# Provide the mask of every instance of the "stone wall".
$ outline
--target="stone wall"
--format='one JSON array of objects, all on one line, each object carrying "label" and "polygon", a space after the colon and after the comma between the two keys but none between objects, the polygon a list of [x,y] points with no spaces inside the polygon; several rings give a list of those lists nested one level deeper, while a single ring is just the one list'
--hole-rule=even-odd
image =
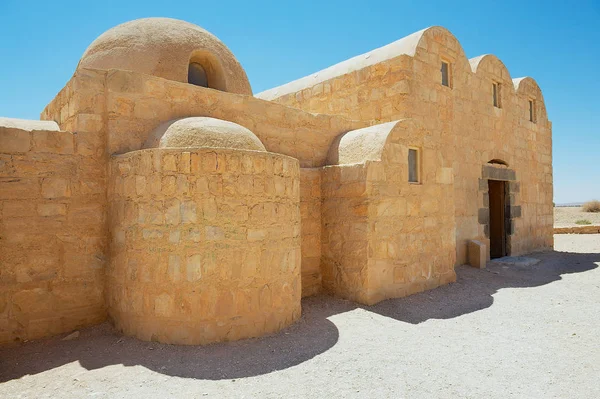
[{"label": "stone wall", "polygon": [[368,282],[368,199],[366,188],[366,164],[361,164],[351,165],[328,166],[323,169],[322,178],[322,257],[321,261],[322,285],[325,291],[341,297],[363,303],[369,303]]},{"label": "stone wall", "polygon": [[113,157],[110,170],[111,226],[111,262],[107,282],[109,312],[118,328],[141,339],[180,344],[197,344],[259,336],[285,328],[300,316],[301,283],[300,278],[300,178],[297,160],[281,155],[263,152],[217,149],[182,150],[176,149],[148,149]]},{"label": "stone wall", "polygon": [[[322,166],[332,140],[341,133],[368,125],[368,122],[359,122],[335,116],[313,114],[249,96],[229,93],[126,71],[112,70],[106,74],[108,149],[109,154],[120,153],[142,149],[150,133],[163,122],[174,119],[192,116],[206,116],[234,122],[247,128],[257,135],[268,151],[298,158],[301,167],[311,167]],[[75,86],[80,74],[87,70],[81,70],[76,73],[71,84]],[[102,83],[103,78],[98,77],[98,84]],[[92,70],[88,74],[98,73]]]},{"label": "stone wall", "polygon": [[[428,133],[411,120],[404,120],[349,132],[334,143],[330,153],[329,161],[347,162],[344,164],[324,167],[322,189],[323,200],[322,225],[322,268],[324,289],[339,296],[367,304],[372,304],[388,298],[401,297],[454,281],[455,244],[454,197],[452,168],[444,166],[446,162],[438,142],[426,140]],[[419,183],[410,183],[408,177],[408,148],[418,148],[422,162]],[[372,144],[371,151],[365,151],[365,140]],[[361,163],[353,163],[362,158],[368,159]]]},{"label": "stone wall", "polygon": [[49,122],[22,121],[22,128],[0,125],[0,286],[0,344],[38,338],[67,331],[104,320],[103,278],[107,255],[106,209],[104,188],[105,170],[97,155],[103,152],[98,150],[93,139],[93,130],[102,128],[91,123],[80,133],[26,127],[31,123],[37,124]]},{"label": "stone wall", "polygon": [[302,278],[302,297],[317,294],[321,289],[321,273],[320,269],[321,255],[321,168],[313,169],[300,169],[300,203],[301,225],[302,251],[302,266],[301,270]]},{"label": "stone wall", "polygon": [[[551,248],[553,244],[552,225],[552,153],[551,124],[548,120],[541,90],[532,78],[512,79],[506,67],[494,56],[488,55],[468,60],[458,40],[444,28],[433,27],[418,33],[401,46],[390,45],[335,66],[330,70],[345,72],[334,75],[329,69],[314,75],[315,79],[304,78],[304,88],[293,82],[265,93],[265,97],[272,97],[275,91],[283,94],[274,101],[311,112],[333,113],[372,122],[385,122],[408,118],[418,121],[427,129],[428,135],[424,140],[440,142],[446,158],[444,167],[452,167],[454,171],[457,264],[466,263],[466,244],[471,238],[487,242],[484,226],[478,222],[479,209],[484,208],[487,192],[479,190],[479,181],[482,177],[482,166],[494,159],[505,161],[517,174],[520,191],[514,193],[514,206],[520,206],[521,216],[514,218],[514,230],[511,239],[513,256],[535,250]],[[450,63],[450,88],[441,84],[440,67],[442,60]],[[492,100],[492,82],[500,83],[500,107],[494,107]],[[529,100],[535,100],[535,121],[529,121]],[[319,77],[332,75],[324,81]]]},{"label": "stone wall", "polygon": [[[208,116],[236,122],[252,130],[261,140],[268,150],[297,157],[303,167],[323,166],[332,140],[341,133],[370,124],[327,115],[317,115],[248,96],[233,94],[125,71],[113,70],[107,72],[80,68],[66,86],[46,108],[42,114],[42,119],[57,121],[61,126],[73,128],[92,120],[105,119],[109,154],[142,149],[153,130],[164,121],[189,116]],[[302,187],[303,249],[303,295],[310,295],[318,292],[320,285],[319,261],[320,257],[320,176],[315,169],[303,169],[301,183]]]},{"label": "stone wall", "polygon": [[[440,142],[427,140],[428,132],[411,120],[403,120],[395,124],[388,137],[380,162],[368,162],[366,173],[366,191],[369,198],[368,205],[368,293],[369,303],[375,303],[385,299],[409,295],[455,281],[456,277],[454,270],[456,241],[455,236],[453,173]],[[409,183],[408,162],[408,148],[417,148],[422,161],[419,168],[420,178],[418,183]]]}]

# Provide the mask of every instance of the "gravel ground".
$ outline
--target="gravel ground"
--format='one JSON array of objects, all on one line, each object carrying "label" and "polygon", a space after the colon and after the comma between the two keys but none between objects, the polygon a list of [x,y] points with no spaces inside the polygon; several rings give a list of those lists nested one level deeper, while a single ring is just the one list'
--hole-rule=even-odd
[{"label": "gravel ground", "polygon": [[600,225],[600,212],[596,213],[588,212],[583,212],[581,207],[554,207],[554,227],[569,227],[578,226],[575,222],[579,220],[586,220],[590,221],[592,225]]},{"label": "gravel ground", "polygon": [[181,347],[144,342],[120,336],[106,324],[83,330],[79,338],[64,342],[59,337],[0,350],[0,398],[80,398],[84,397],[153,398],[177,397],[308,398],[600,398],[600,348],[598,337],[600,330],[600,235],[556,235],[554,252],[534,254],[543,261],[530,267],[492,265],[486,270],[458,267],[458,282],[431,291],[366,307],[325,296],[312,297],[303,301],[303,319],[277,336],[202,347]]}]

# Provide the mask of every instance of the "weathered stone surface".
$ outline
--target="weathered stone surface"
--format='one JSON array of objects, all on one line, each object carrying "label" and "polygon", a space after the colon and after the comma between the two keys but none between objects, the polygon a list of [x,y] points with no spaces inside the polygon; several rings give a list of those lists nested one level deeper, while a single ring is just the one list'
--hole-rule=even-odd
[{"label": "weathered stone surface", "polygon": [[[112,30],[89,48],[73,77],[41,114],[42,121],[0,120],[0,241],[1,273],[0,314],[11,331],[0,334],[2,342],[67,332],[106,319],[106,308],[120,329],[141,339],[190,344],[238,339],[280,330],[300,317],[300,297],[322,290],[366,304],[410,294],[455,281],[454,265],[469,261],[471,240],[479,242],[478,265],[489,250],[488,180],[494,179],[508,182],[508,251],[513,255],[552,247],[552,134],[540,89],[532,78],[512,79],[501,61],[489,55],[467,60],[458,40],[444,28],[434,27],[254,98],[241,68],[222,48],[215,53],[221,67],[187,45],[206,47],[222,44],[193,26],[179,21],[145,20]],[[158,146],[152,136],[166,122],[198,115],[229,122],[253,133],[266,151],[139,149]],[[136,38],[140,31],[157,31],[159,35],[145,35],[139,48],[164,48],[165,42],[157,39],[172,25],[171,36],[186,43],[170,43],[169,60],[158,67],[156,54],[122,58],[119,33]],[[223,79],[206,88],[185,83],[190,59]],[[418,181],[408,183],[408,150],[418,151]],[[451,65],[449,86],[440,83],[440,56]],[[492,82],[501,83],[501,109],[491,105]],[[528,120],[528,100],[535,99],[535,124]],[[201,141],[202,146],[221,147],[222,137]],[[218,74],[232,67],[233,74]],[[153,60],[139,63],[139,57]]]},{"label": "weathered stone surface", "polygon": [[469,264],[474,267],[480,268],[482,269],[486,267],[486,263],[488,255],[487,249],[485,244],[479,241],[475,240],[471,240],[468,244],[468,256]]},{"label": "weathered stone surface", "polygon": [[[488,191],[488,179],[509,181],[509,192],[515,196],[510,205],[522,206],[522,215],[514,220],[514,231],[510,239],[512,253],[522,253],[552,246],[552,150],[551,125],[548,120],[541,90],[532,78],[512,79],[502,62],[493,55],[485,55],[468,60],[458,40],[444,28],[432,27],[365,54],[348,60],[311,75],[261,93],[257,97],[311,112],[340,115],[349,118],[381,123],[410,118],[418,122],[435,137],[432,141],[441,143],[443,151],[435,156],[424,154],[423,165],[443,156],[443,167],[452,166],[454,177],[456,232],[456,264],[467,262],[467,242],[473,238],[489,243],[479,220],[479,208],[485,203],[482,197]],[[449,87],[441,85],[440,62],[441,57],[450,64],[451,73]],[[501,83],[501,108],[495,108],[492,102],[492,82]],[[408,92],[388,90],[383,96],[378,93],[379,89],[399,86],[408,80]],[[535,99],[535,123],[529,122],[529,99]],[[316,87],[330,87],[327,92]],[[418,146],[417,139],[408,145]]]},{"label": "weathered stone surface", "polygon": [[70,197],[71,195],[70,183],[68,179],[60,178],[48,177],[50,178],[44,178],[41,185],[42,195],[45,198],[52,199],[57,198]]},{"label": "weathered stone surface", "polygon": [[[111,185],[146,172],[145,181],[154,179],[163,181],[160,191],[151,193],[142,191],[132,196],[117,190],[111,200],[111,212],[116,215],[128,207],[139,209],[139,214],[131,219],[120,217],[112,218],[110,231],[127,231],[121,244],[111,248],[112,267],[108,275],[109,313],[118,327],[126,333],[140,338],[180,344],[198,344],[257,336],[284,328],[299,317],[301,292],[300,221],[300,198],[299,181],[299,170],[297,161],[273,153],[212,148],[208,149],[191,149],[185,155],[178,149],[149,149],[113,157],[111,163]],[[263,190],[248,192],[240,182],[245,179],[241,162],[234,160],[247,157],[251,161],[253,174],[265,186],[281,179],[285,188],[280,194]],[[178,178],[195,184],[200,181],[218,182],[210,191],[191,189],[185,184],[165,184],[176,170]],[[218,160],[220,167],[194,168],[179,167],[184,163],[190,164],[191,159]],[[282,170],[277,175],[271,166],[276,161],[282,162]],[[197,325],[213,326],[216,331],[209,332]],[[152,171],[144,167],[148,163],[159,166]],[[131,296],[144,298],[140,305]],[[190,332],[181,335],[181,328]],[[233,183],[225,189],[225,182]]]}]

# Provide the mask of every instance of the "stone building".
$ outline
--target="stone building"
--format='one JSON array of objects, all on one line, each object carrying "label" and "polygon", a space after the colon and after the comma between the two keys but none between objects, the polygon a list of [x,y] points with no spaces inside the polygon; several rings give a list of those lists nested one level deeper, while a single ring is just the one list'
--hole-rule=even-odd
[{"label": "stone building", "polygon": [[181,344],[198,344],[258,336],[280,330],[300,318],[302,297],[324,292],[367,305],[437,287],[455,280],[454,266],[469,262],[482,267],[486,259],[553,248],[551,129],[540,88],[532,78],[512,79],[504,64],[492,54],[467,60],[458,40],[444,28],[432,27],[309,76],[253,96],[247,76],[233,54],[215,36],[190,23],[169,19],[154,18],[131,21],[105,32],[88,47],[69,82],[41,113],[41,122],[0,118],[0,343],[39,338],[110,319],[122,332],[142,339]]}]

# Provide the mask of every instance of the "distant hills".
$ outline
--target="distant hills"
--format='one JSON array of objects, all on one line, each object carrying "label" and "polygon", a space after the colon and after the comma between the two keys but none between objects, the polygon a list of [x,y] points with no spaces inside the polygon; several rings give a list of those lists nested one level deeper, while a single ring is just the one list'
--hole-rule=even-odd
[{"label": "distant hills", "polygon": [[576,202],[574,203],[569,203],[555,204],[555,207],[579,207],[583,205],[583,202]]}]

